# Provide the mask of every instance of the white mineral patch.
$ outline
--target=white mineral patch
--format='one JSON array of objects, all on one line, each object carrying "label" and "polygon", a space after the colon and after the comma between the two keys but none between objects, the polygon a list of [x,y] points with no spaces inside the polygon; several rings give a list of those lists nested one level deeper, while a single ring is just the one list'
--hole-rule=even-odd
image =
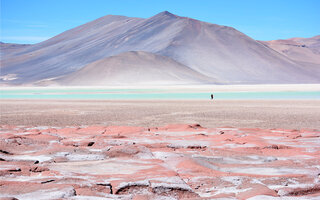
[{"label": "white mineral patch", "polygon": [[175,148],[186,148],[196,146],[203,147],[207,147],[211,144],[209,142],[203,141],[194,141],[178,140],[170,140],[166,142],[172,143],[168,145],[168,147]]},{"label": "white mineral patch", "polygon": [[[0,170],[7,170],[14,169],[17,168],[13,165],[0,165]],[[1,176],[0,175],[0,177],[1,177]]]},{"label": "white mineral patch", "polygon": [[90,147],[89,151],[92,152],[103,152],[104,150],[108,150],[106,149],[91,149]]},{"label": "white mineral patch", "polygon": [[52,127],[44,126],[38,126],[33,129],[43,130],[51,128]]},{"label": "white mineral patch", "polygon": [[71,200],[113,200],[113,197],[112,199],[110,198],[101,197],[91,196],[75,196],[68,199]]},{"label": "white mineral patch", "polygon": [[258,156],[254,156],[234,157],[216,156],[204,156],[192,155],[193,158],[205,159],[206,160],[214,163],[233,164],[261,164],[278,160],[278,158],[269,156],[269,157]]},{"label": "white mineral patch", "polygon": [[310,170],[302,169],[283,168],[265,168],[253,167],[251,168],[224,168],[220,169],[220,171],[227,172],[238,173],[251,174],[270,175],[281,175],[300,174],[310,174]]},{"label": "white mineral patch", "polygon": [[251,190],[251,188],[241,189],[237,189],[237,187],[224,187],[218,188],[214,187],[210,190],[218,190],[212,195],[225,194],[229,194],[233,193],[238,194],[236,193],[244,192],[250,190]]},{"label": "white mineral patch", "polygon": [[53,163],[48,167],[52,170],[56,170],[61,172],[74,173],[91,174],[95,175],[104,174],[132,174],[136,173],[140,170],[148,169],[152,167],[152,166],[145,165],[145,163],[141,162],[131,162],[127,160],[122,161],[110,160],[102,160],[100,161],[79,161],[63,163]]},{"label": "white mineral patch", "polygon": [[164,136],[185,136],[192,135],[196,135],[200,133],[201,133],[201,131],[193,132],[184,131],[180,132],[176,132],[162,131],[158,131],[153,133],[158,134]]},{"label": "white mineral patch", "polygon": [[29,182],[42,182],[43,179],[55,179],[64,178],[61,176],[53,176],[55,177],[47,176],[42,176],[42,175],[40,172],[39,174],[32,176],[16,176],[10,177],[6,176],[4,177],[0,177],[0,180],[10,181],[14,181]]},{"label": "white mineral patch", "polygon": [[178,200],[176,198],[168,196],[156,196],[154,200]]},{"label": "white mineral patch", "polygon": [[91,154],[70,154],[66,156],[69,161],[86,161],[103,160],[105,157],[103,155]]},{"label": "white mineral patch", "polygon": [[36,133],[33,132],[22,132],[18,133],[15,133],[15,135],[31,135]]},{"label": "white mineral patch", "polygon": [[[130,144],[134,143],[133,142],[137,144],[159,144],[164,143],[167,141],[165,140],[158,140],[154,139],[142,138],[136,139],[137,138],[128,140],[123,139],[121,142],[123,143],[125,142]],[[110,143],[108,144],[113,144],[111,143]]]},{"label": "white mineral patch", "polygon": [[236,131],[239,129],[235,128],[217,128],[218,131]]},{"label": "white mineral patch", "polygon": [[180,157],[178,154],[169,152],[153,152],[153,154],[156,159],[160,159],[162,160],[170,158],[179,157]]},{"label": "white mineral patch", "polygon": [[256,147],[256,145],[254,144],[245,143],[247,144],[240,144],[228,143],[226,144],[225,144],[221,146],[215,146],[215,148],[237,148],[242,147],[240,148],[249,147]]},{"label": "white mineral patch", "polygon": [[23,154],[29,154],[37,152],[38,151],[33,150],[31,151],[24,151]]},{"label": "white mineral patch", "polygon": [[63,157],[68,155],[69,154],[71,153],[67,152],[57,152],[55,155],[55,157]]},{"label": "white mineral patch", "polygon": [[139,153],[135,156],[141,159],[153,159],[154,157],[152,153],[150,152],[143,152]]},{"label": "white mineral patch", "polygon": [[14,155],[10,156],[2,156],[5,160],[10,161],[35,161],[39,160],[37,161],[42,162],[48,161],[52,159],[52,157],[44,155],[33,156],[31,155]]},{"label": "white mineral patch", "polygon": [[65,188],[61,189],[56,188],[43,190],[36,191],[28,193],[15,195],[7,194],[0,194],[0,197],[12,197],[12,196],[19,199],[28,200],[34,200],[35,198],[38,200],[57,199],[61,199],[71,197],[75,195],[75,192],[73,187],[67,187]]},{"label": "white mineral patch", "polygon": [[60,143],[60,142],[56,140],[51,140],[53,141],[49,141],[50,146],[51,145],[56,143]]},{"label": "white mineral patch", "polygon": [[319,200],[320,198],[320,196],[306,197],[300,197],[302,196],[296,197],[276,197],[264,195],[257,195],[259,196],[255,196],[248,199],[246,200]]},{"label": "white mineral patch", "polygon": [[88,196],[77,196],[69,197],[68,200],[130,200],[132,199],[132,195],[119,195],[105,194],[99,193],[102,195],[104,195],[104,197]]}]

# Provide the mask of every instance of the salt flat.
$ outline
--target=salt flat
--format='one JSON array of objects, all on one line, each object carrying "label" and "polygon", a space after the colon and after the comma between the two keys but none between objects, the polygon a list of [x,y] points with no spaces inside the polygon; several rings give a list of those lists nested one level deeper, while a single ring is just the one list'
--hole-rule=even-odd
[{"label": "salt flat", "polygon": [[129,200],[130,199],[213,199],[221,198],[230,199],[258,199],[262,196],[266,199],[316,199],[320,197],[320,181],[319,177],[320,169],[320,151],[319,142],[320,132],[312,129],[299,130],[287,129],[229,128],[204,128],[197,124],[178,124],[159,127],[101,126],[52,127],[10,126],[6,125],[0,126],[0,167],[0,197],[28,199],[95,199],[100,198]]}]

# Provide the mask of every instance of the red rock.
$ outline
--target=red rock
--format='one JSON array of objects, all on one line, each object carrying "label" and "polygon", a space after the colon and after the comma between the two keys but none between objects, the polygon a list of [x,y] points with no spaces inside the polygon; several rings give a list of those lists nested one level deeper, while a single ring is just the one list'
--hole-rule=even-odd
[{"label": "red rock", "polygon": [[80,187],[75,189],[77,195],[80,196],[91,196],[104,197],[103,193],[104,194],[111,194],[111,190],[109,186],[101,185],[94,185],[96,186],[88,187],[90,186],[84,187]]},{"label": "red rock", "polygon": [[[135,157],[136,155],[140,153],[144,153],[147,154],[147,153],[151,154],[151,153],[147,148],[143,146],[131,145],[126,145],[124,146],[115,146],[110,149],[110,150],[105,153],[108,157],[112,158],[117,157]],[[150,156],[151,158],[151,155]]]},{"label": "red rock", "polygon": [[236,198],[240,200],[245,200],[251,197],[253,197],[259,195],[263,195],[276,197],[279,195],[275,192],[277,191],[272,190],[266,186],[264,185],[258,184],[254,184],[256,185],[252,185],[250,189],[248,191],[242,192],[236,195]]},{"label": "red rock", "polygon": [[299,188],[299,185],[314,185],[319,180],[320,146],[320,132],[315,130],[283,130],[279,129],[267,130],[258,129],[216,128],[205,129],[198,125],[169,125],[164,127],[148,128],[141,127],[99,126],[65,128],[0,126],[0,192],[6,192],[6,197],[18,197],[23,198],[31,194],[43,195],[48,191],[51,195],[58,194],[57,198],[66,195],[98,196],[103,197],[112,192],[115,198],[122,194],[129,195],[134,199],[153,199],[162,197],[199,199],[230,198],[244,199],[260,195],[276,196],[275,191],[269,188],[273,187],[278,188],[279,192],[291,196],[314,196],[319,193],[317,188]]},{"label": "red rock", "polygon": [[151,199],[150,195],[141,195],[137,194],[139,195],[135,195],[132,200],[151,200]]}]

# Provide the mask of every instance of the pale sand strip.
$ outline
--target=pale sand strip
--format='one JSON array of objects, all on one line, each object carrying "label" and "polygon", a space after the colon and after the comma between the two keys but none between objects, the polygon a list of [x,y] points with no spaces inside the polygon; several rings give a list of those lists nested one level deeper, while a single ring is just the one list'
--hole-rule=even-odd
[{"label": "pale sand strip", "polygon": [[240,127],[275,128],[301,129],[305,128],[320,129],[320,100],[260,100],[256,101],[252,100],[218,100],[214,101],[206,100],[189,100],[185,101],[171,100],[154,101],[138,100],[124,100],[120,101],[108,100],[94,100],[90,101],[86,100],[0,100],[1,115],[0,124],[25,125],[40,126],[38,125],[57,126],[88,125],[98,124],[109,125],[136,126],[152,127],[180,123],[187,124],[198,123],[205,127],[221,127],[225,126]]}]

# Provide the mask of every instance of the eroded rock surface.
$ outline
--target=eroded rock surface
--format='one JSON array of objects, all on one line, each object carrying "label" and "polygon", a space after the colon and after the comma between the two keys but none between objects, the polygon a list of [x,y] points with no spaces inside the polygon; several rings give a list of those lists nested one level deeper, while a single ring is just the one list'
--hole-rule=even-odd
[{"label": "eroded rock surface", "polygon": [[44,127],[0,126],[0,198],[7,199],[156,199],[211,199],[215,198],[238,199],[315,199],[320,198],[320,132],[316,130],[294,130],[274,129],[270,130],[254,129],[221,128],[207,129],[196,125],[171,125],[164,127],[119,127],[113,126],[105,127],[101,126],[81,127]]}]

